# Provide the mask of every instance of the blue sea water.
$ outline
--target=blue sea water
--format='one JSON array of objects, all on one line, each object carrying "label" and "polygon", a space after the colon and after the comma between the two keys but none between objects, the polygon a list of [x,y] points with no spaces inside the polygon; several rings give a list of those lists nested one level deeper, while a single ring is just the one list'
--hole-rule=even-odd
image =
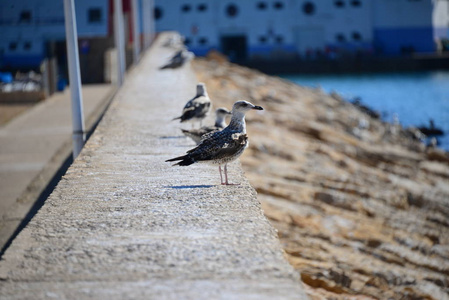
[{"label": "blue sea water", "polygon": [[439,147],[449,151],[449,71],[435,71],[431,72],[407,73],[362,74],[326,75],[280,75],[284,78],[304,86],[315,87],[320,87],[327,92],[335,91],[343,97],[349,100],[359,96],[363,104],[381,113],[383,121],[392,122],[395,114],[398,116],[400,124],[404,127],[425,125],[429,127],[429,120],[433,118],[435,126],[444,130],[445,135],[438,137]]}]

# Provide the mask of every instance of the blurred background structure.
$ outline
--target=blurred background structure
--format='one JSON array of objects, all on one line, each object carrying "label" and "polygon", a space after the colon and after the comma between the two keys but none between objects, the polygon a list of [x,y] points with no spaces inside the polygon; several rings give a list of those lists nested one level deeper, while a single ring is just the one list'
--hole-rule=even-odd
[{"label": "blurred background structure", "polygon": [[[43,85],[48,89],[47,94],[51,94],[57,89],[62,90],[68,80],[68,70],[65,37],[63,1],[46,0],[42,1],[24,0],[16,1],[1,1],[0,6],[0,29],[2,36],[0,43],[0,70],[4,72],[8,71],[14,73],[18,71],[29,72],[30,70],[43,75]],[[78,31],[81,74],[83,83],[101,83],[115,81],[113,68],[115,68],[114,31],[113,18],[114,12],[112,0],[75,0],[77,27]],[[131,65],[133,58],[133,48],[142,44],[144,49],[148,47],[154,31],[153,26],[148,15],[152,9],[152,0],[143,0],[139,1],[125,0],[121,2],[123,8],[127,66]],[[132,3],[136,3],[139,22],[133,26]],[[139,40],[134,44],[135,35]],[[134,26],[138,34],[134,35]]]},{"label": "blurred background structure", "polygon": [[286,0],[214,1],[156,0],[155,5],[155,13],[156,27],[157,31],[176,30],[185,36],[185,43],[197,55],[204,55],[214,48],[229,56],[234,62],[279,61],[296,62],[302,60],[336,60],[354,57],[360,59],[374,57],[394,57],[409,56],[413,54],[434,54],[449,50],[449,5],[447,1],[422,1],[402,0],[398,1],[378,0]]},{"label": "blurred background structure", "polygon": [[[139,36],[143,45],[148,46],[147,37],[152,25],[145,25],[149,13],[154,12],[156,31],[176,30],[184,36],[186,46],[197,55],[204,56],[211,50],[217,50],[227,55],[232,61],[248,64],[267,71],[279,72],[286,71],[293,72],[346,70],[331,64],[336,61],[345,61],[349,72],[352,66],[369,69],[378,65],[378,58],[389,58],[390,65],[394,62],[396,68],[406,68],[411,65],[409,58],[419,59],[419,68],[430,68],[437,64],[448,63],[443,53],[449,51],[449,2],[444,0],[423,1],[409,0],[392,1],[384,0],[278,0],[274,1],[260,0],[237,1],[171,0],[154,0],[154,7],[141,0],[136,2],[139,19]],[[48,0],[40,1],[19,0],[14,2],[4,1],[0,4],[0,29],[2,33],[0,44],[0,67],[2,71],[31,70],[47,70],[49,80],[60,80],[60,85],[67,81],[67,70],[63,10],[62,3]],[[77,0],[76,7],[81,67],[83,83],[96,83],[112,81],[109,60],[113,46],[113,0]],[[132,59],[133,31],[132,0],[124,0],[123,7],[128,66]],[[422,55],[431,56],[433,60],[423,60]],[[442,60],[434,62],[438,56]]]}]

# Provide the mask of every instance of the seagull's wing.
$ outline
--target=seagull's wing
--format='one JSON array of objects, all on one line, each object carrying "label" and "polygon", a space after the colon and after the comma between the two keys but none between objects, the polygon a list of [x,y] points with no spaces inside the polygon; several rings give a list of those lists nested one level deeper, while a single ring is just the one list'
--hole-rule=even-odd
[{"label": "seagull's wing", "polygon": [[191,100],[185,105],[181,119],[181,122],[187,120],[194,118],[202,118],[206,116],[210,109],[211,103],[209,97],[200,96],[196,97]]},{"label": "seagull's wing", "polygon": [[198,117],[205,117],[206,115],[209,111],[211,106],[211,102],[209,98],[204,96],[203,96],[196,98],[193,102],[193,104],[195,108],[195,115]]},{"label": "seagull's wing", "polygon": [[186,135],[186,133],[200,137],[204,136],[204,135],[212,133],[217,131],[221,129],[221,128],[214,126],[204,126],[198,129],[186,130],[182,130]]},{"label": "seagull's wing", "polygon": [[240,151],[246,146],[247,142],[247,135],[238,132],[228,131],[218,131],[211,133],[207,134],[205,138],[203,138],[200,144],[195,148],[188,151],[188,155],[196,161],[204,161],[218,159],[229,156],[231,156]]}]

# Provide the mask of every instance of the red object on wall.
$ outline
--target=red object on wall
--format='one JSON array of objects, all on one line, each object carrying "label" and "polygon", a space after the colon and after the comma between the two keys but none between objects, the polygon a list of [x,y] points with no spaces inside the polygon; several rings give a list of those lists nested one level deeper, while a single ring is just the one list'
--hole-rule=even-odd
[{"label": "red object on wall", "polygon": [[[128,43],[132,43],[132,36],[133,38],[132,30],[133,30],[132,26],[133,22],[131,10],[131,0],[122,0],[122,4],[123,14],[128,16],[128,24],[124,24],[126,29],[127,27],[128,29]],[[109,17],[108,30],[108,34],[109,36],[113,36],[113,32],[114,28],[113,23],[114,8],[113,1],[115,0],[109,0]]]}]

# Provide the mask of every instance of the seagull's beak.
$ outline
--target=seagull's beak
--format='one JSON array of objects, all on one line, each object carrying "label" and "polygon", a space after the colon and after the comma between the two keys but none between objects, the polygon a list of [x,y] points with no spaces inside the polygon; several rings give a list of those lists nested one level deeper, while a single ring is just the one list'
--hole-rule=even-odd
[{"label": "seagull's beak", "polygon": [[263,107],[259,106],[255,106],[251,109],[260,110],[264,110]]},{"label": "seagull's beak", "polygon": [[232,115],[232,113],[233,112],[229,111],[225,114]]}]

